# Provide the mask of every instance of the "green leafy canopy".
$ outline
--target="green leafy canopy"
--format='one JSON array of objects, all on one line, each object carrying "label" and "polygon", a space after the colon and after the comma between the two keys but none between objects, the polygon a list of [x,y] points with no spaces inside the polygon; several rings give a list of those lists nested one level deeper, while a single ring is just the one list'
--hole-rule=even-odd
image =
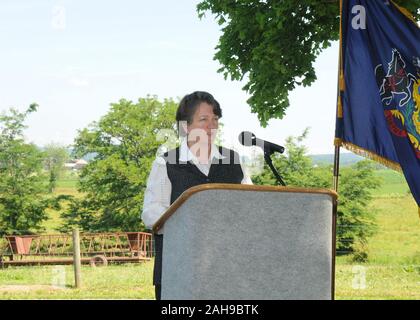
[{"label": "green leafy canopy", "polygon": [[60,198],[47,196],[47,187],[43,170],[43,163],[45,154],[33,144],[25,142],[23,132],[26,127],[24,123],[28,115],[37,110],[37,104],[31,104],[24,113],[12,108],[7,112],[0,114],[0,235],[7,234],[25,234],[43,230],[42,222],[48,218],[46,208],[59,207]]},{"label": "green leafy canopy", "polygon": [[[252,112],[257,114],[261,124],[264,128],[272,118],[283,118],[285,111],[289,106],[288,94],[297,86],[310,86],[316,79],[313,63],[322,50],[330,46],[332,41],[339,40],[339,0],[268,0],[264,1],[250,0],[204,0],[197,5],[197,11],[200,18],[208,11],[214,14],[222,32],[214,58],[220,62],[221,67],[218,71],[224,74],[225,79],[242,80],[247,76],[247,82],[243,89],[250,94],[249,103]],[[420,13],[418,9],[418,0],[400,0],[395,2],[414,13],[420,19]]]}]

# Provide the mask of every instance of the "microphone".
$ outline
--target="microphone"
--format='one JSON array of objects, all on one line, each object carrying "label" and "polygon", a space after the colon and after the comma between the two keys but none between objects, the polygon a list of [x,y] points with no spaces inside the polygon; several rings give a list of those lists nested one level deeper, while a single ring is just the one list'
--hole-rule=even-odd
[{"label": "microphone", "polygon": [[239,134],[239,141],[242,145],[247,146],[258,146],[262,148],[265,154],[266,153],[271,154],[275,152],[283,153],[285,149],[284,147],[258,138],[251,132],[248,131],[244,131]]}]

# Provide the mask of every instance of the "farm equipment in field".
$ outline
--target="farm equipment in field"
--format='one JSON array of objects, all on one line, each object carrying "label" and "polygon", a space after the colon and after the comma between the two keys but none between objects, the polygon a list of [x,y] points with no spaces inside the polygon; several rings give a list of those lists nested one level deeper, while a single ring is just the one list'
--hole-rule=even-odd
[{"label": "farm equipment in field", "polygon": [[[81,262],[84,264],[89,264],[93,266],[100,265],[107,265],[109,261],[111,263],[141,262],[150,260],[153,256],[153,242],[151,233],[139,232],[119,232],[115,233],[80,233],[80,244]],[[73,243],[71,234],[52,234],[50,235],[13,235],[5,236],[0,243],[0,266],[5,267],[12,265],[16,266],[27,265],[49,265],[73,264]]]}]

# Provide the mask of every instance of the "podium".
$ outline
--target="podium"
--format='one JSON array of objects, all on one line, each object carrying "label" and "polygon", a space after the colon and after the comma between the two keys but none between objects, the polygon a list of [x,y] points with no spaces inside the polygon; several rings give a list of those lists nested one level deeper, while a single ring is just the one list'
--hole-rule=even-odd
[{"label": "podium", "polygon": [[331,190],[233,184],[203,184],[186,190],[171,206],[153,226],[153,231],[163,230],[162,284],[161,298],[179,300],[223,300],[227,299],[254,300],[292,299],[297,300],[324,300],[334,299],[335,247],[335,218],[337,194]]}]

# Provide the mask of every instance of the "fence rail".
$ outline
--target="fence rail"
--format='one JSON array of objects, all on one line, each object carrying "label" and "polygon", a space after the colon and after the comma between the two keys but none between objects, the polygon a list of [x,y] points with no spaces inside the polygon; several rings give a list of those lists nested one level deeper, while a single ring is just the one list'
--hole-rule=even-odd
[{"label": "fence rail", "polygon": [[[13,235],[5,236],[0,246],[0,266],[17,265],[46,264],[72,264],[73,249],[72,234],[51,234],[49,235]],[[137,262],[150,260],[153,255],[153,247],[152,234],[143,232],[117,232],[115,233],[84,233],[80,234],[80,241],[81,257],[82,263],[87,263],[94,264],[100,262],[104,263],[111,262]]]}]

